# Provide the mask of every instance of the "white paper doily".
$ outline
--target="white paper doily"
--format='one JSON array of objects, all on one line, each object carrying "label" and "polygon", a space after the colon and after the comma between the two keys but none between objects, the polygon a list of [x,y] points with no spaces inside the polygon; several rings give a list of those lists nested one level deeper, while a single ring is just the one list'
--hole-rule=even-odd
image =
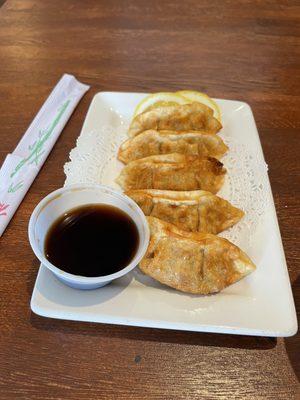
[{"label": "white paper doily", "polygon": [[[218,195],[224,198],[245,212],[245,217],[235,226],[220,234],[245,250],[249,249],[252,245],[252,239],[257,228],[262,223],[264,214],[270,200],[268,189],[267,165],[260,154],[254,154],[242,144],[227,135],[220,134],[229,147],[229,152],[221,159],[227,170],[225,183]],[[64,169],[66,176],[65,185],[79,183],[100,183],[119,188],[114,181],[119,174],[123,166],[117,159],[118,148],[127,137],[128,121],[120,116],[120,123],[113,128],[109,125],[105,125],[98,129],[89,131],[79,136],[76,146],[70,153],[70,161],[65,164]]]},{"label": "white paper doily", "polygon": [[226,238],[244,249],[251,247],[253,238],[257,228],[263,223],[263,218],[270,201],[269,193],[267,189],[269,184],[267,175],[268,167],[259,153],[253,153],[242,144],[231,138],[225,137],[221,134],[222,138],[229,147],[229,152],[221,159],[227,169],[226,180],[224,185],[217,195],[224,198],[244,211],[245,215],[241,221],[231,228],[221,233],[220,236]]}]

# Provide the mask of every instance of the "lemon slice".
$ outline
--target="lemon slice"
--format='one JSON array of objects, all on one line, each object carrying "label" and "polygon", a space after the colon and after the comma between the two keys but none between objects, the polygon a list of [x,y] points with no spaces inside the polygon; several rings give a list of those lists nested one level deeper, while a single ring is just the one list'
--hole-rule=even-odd
[{"label": "lemon slice", "polygon": [[144,98],[137,106],[134,113],[134,117],[139,114],[143,113],[143,112],[151,110],[158,107],[168,106],[191,103],[189,102],[191,101],[177,93],[165,92],[159,92],[150,95]]},{"label": "lemon slice", "polygon": [[207,95],[203,93],[197,91],[189,90],[182,90],[175,93],[181,96],[182,96],[191,102],[199,102],[204,104],[208,106],[214,110],[214,117],[220,121],[221,123],[221,112],[218,106],[214,100],[213,100]]}]

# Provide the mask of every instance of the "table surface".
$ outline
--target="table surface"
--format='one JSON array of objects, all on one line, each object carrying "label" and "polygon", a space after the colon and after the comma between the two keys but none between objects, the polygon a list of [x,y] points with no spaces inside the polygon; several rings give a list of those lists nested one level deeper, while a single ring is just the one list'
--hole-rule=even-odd
[{"label": "table surface", "polygon": [[64,183],[63,165],[78,136],[92,97],[99,91],[169,91],[185,88],[192,88],[207,92],[214,97],[247,101],[253,109],[267,162],[296,305],[299,309],[300,295],[299,272],[300,186],[299,176],[300,76],[300,7],[297,1],[150,1],[122,1],[8,0],[0,10],[0,163],[14,147],[58,79],[66,72],[91,85],[91,89],[80,103],[31,188],[0,241],[0,399],[166,399],[295,399],[299,393],[300,353],[300,335],[285,339],[195,333],[61,321],[41,318],[31,313],[29,303],[39,264],[31,251],[27,238],[27,223],[33,208],[48,193]]}]

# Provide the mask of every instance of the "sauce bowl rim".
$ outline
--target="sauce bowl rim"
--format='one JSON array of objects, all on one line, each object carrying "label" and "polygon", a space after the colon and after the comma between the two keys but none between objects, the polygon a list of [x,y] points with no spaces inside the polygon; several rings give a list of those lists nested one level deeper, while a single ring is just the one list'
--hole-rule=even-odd
[{"label": "sauce bowl rim", "polygon": [[[135,268],[144,256],[147,250],[150,238],[150,233],[148,224],[145,216],[141,209],[133,200],[123,193],[118,190],[102,184],[73,184],[58,189],[50,193],[38,203],[31,215],[28,226],[28,231],[29,241],[33,251],[42,264],[63,280],[65,280],[76,283],[88,284],[103,283],[116,279],[123,276]],[[94,277],[88,277],[80,275],[76,275],[66,272],[49,262],[45,256],[44,252],[41,252],[35,236],[35,225],[40,214],[51,202],[62,195],[67,192],[74,192],[84,190],[90,190],[92,189],[99,190],[108,194],[116,197],[126,202],[133,211],[133,212],[137,214],[141,221],[144,234],[144,239],[130,263],[122,269],[112,274]],[[88,202],[80,205],[98,204],[94,202]],[[128,215],[129,215],[126,211],[121,208],[114,205],[114,207],[119,208]],[[108,204],[104,202],[99,202],[99,204]],[[140,241],[142,241],[141,235],[139,234]],[[51,225],[47,228],[49,229]]]}]

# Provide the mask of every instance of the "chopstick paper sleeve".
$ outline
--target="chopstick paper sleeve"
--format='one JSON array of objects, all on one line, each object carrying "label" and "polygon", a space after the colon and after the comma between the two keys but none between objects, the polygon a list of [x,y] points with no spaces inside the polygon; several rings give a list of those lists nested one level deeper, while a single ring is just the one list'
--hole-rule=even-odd
[{"label": "chopstick paper sleeve", "polygon": [[76,80],[74,76],[65,74],[56,85],[16,147],[13,153],[7,155],[0,170],[0,236],[1,236],[42,166],[63,129],[80,100],[90,87],[81,83]]}]

